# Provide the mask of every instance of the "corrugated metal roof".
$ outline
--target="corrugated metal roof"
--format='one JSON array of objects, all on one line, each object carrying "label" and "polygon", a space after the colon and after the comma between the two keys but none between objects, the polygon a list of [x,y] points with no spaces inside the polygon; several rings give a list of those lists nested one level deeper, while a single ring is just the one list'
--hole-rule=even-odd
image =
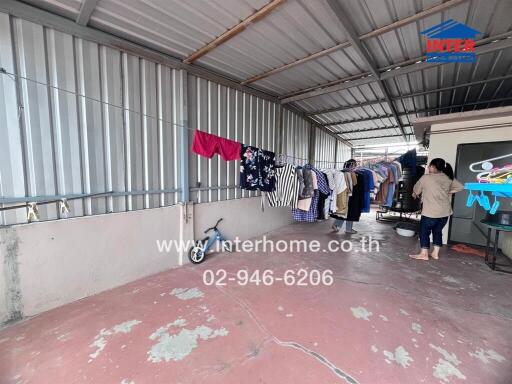
[{"label": "corrugated metal roof", "polygon": [[[444,7],[442,0],[338,0],[344,12],[349,15],[363,48],[367,50],[374,66],[388,77],[383,81],[406,132],[414,117],[512,104],[512,79],[502,77],[512,74],[512,48],[508,47],[479,55],[476,64],[445,64],[433,67],[416,61],[423,60],[426,50],[426,42],[420,31],[452,18],[482,32],[477,38],[489,46],[493,44],[489,37],[511,38],[512,1],[496,0],[448,0],[449,6],[440,11],[429,11],[427,15],[371,37],[366,34],[435,7]],[[212,69],[237,81],[243,81],[341,44],[340,48],[254,81],[252,86],[283,97],[306,91],[370,71],[368,64],[349,43],[343,27],[326,0],[288,0],[271,13],[199,59],[194,64]],[[155,0],[100,0],[91,16],[89,26],[135,41],[151,43],[163,52],[182,59],[188,56],[266,5],[269,0],[215,0],[203,1]],[[377,82],[362,85],[295,101],[294,105],[308,114],[338,108],[333,112],[311,115],[319,123],[345,122],[333,127],[343,132],[342,137],[350,140],[356,136],[345,132],[398,126],[396,119],[387,117],[393,112]],[[81,0],[27,0],[31,4],[73,19],[79,14]],[[369,137],[400,132],[395,128],[388,130],[360,132]],[[395,76],[394,68],[416,66],[415,71]],[[480,81],[491,78],[499,78],[486,84]],[[402,137],[391,137],[393,142],[402,141]],[[350,122],[363,119],[367,121]]]},{"label": "corrugated metal roof", "polygon": [[[352,47],[347,47],[315,60],[293,67],[288,70],[272,75],[255,83],[255,85],[282,95],[290,93],[320,84],[357,74],[368,70],[365,65],[359,58]],[[259,73],[264,72],[272,68],[267,68],[258,72]],[[284,62],[274,66],[277,67],[284,64]],[[289,62],[296,60],[292,58]],[[255,74],[251,74],[249,77]]]}]

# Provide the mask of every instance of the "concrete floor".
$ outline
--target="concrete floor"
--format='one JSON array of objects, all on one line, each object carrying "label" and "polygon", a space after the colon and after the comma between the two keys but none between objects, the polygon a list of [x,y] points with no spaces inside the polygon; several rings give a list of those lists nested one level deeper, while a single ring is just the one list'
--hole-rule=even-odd
[{"label": "concrete floor", "polygon": [[[0,331],[0,383],[7,383],[292,383],[437,383],[508,384],[512,382],[512,276],[492,273],[477,255],[443,254],[442,260],[425,262],[411,260],[407,256],[416,246],[415,240],[396,236],[391,225],[376,222],[373,215],[364,215],[364,220],[355,226],[360,232],[352,240],[370,235],[382,242],[379,253],[350,252],[303,254],[225,254],[213,256],[200,266],[189,266],[155,275],[48,312]],[[266,286],[251,284],[242,287],[229,279],[224,287],[205,286],[202,281],[202,271],[224,269],[232,279],[239,269],[257,270],[272,269],[275,277],[299,268],[332,270],[335,277],[333,286],[285,286],[282,281]],[[349,238],[346,234],[331,234],[328,222],[312,224],[294,224],[268,235],[275,239],[319,239],[324,246],[329,240]]]}]

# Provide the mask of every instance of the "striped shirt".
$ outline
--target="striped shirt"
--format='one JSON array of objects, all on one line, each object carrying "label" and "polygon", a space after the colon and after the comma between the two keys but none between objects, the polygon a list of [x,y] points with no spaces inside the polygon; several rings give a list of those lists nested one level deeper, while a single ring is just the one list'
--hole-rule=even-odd
[{"label": "striped shirt", "polygon": [[297,205],[300,184],[294,166],[286,163],[284,166],[275,168],[275,190],[271,192],[264,192],[264,194],[267,198],[268,202],[271,207],[283,207],[290,206],[294,209]]}]

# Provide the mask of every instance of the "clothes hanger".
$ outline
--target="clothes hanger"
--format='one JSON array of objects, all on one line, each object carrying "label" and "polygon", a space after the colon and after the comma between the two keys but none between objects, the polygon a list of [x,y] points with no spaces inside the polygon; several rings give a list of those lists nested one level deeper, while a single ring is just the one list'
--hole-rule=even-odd
[{"label": "clothes hanger", "polygon": [[[471,190],[470,189],[466,203],[467,208],[468,207],[472,207],[476,200],[481,207],[487,211],[490,211],[492,207],[491,208],[489,197],[485,195],[484,191],[480,191],[480,194],[473,194]],[[497,204],[496,209],[496,211],[498,206],[499,208],[499,202],[495,199],[493,206]]]},{"label": "clothes hanger", "polygon": [[[498,160],[510,157],[512,157],[512,154],[507,154],[509,155],[505,155],[497,157],[484,160],[470,164],[469,168],[471,171],[476,173],[479,172],[489,171],[493,169],[493,165],[491,161]],[[475,166],[481,164],[481,169],[474,169]]]},{"label": "clothes hanger", "polygon": [[494,215],[497,211],[500,205],[500,203],[496,196],[494,196],[494,202],[492,206],[489,211],[489,213]]}]

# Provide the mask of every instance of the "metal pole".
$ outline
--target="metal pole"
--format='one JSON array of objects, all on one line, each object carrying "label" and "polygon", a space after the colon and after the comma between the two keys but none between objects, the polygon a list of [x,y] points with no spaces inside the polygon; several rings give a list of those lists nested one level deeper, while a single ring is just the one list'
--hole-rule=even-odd
[{"label": "metal pole", "polygon": [[179,70],[177,76],[176,76],[179,81],[179,96],[177,113],[178,113],[177,119],[180,125],[180,140],[179,147],[180,169],[180,174],[181,202],[185,203],[189,202],[189,161],[188,163],[189,147],[188,116],[188,103],[187,80],[188,73],[184,70]]}]

